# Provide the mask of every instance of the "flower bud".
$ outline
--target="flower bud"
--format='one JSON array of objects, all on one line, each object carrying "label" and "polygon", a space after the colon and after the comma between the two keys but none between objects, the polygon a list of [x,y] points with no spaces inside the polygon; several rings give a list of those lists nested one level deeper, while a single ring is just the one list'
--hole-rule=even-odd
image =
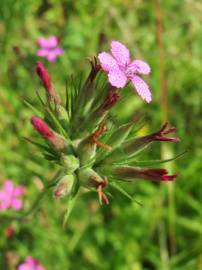
[{"label": "flower bud", "polygon": [[82,141],[80,143],[77,149],[77,151],[79,158],[81,162],[81,165],[83,165],[87,163],[91,160],[92,160],[96,153],[96,145],[91,138],[91,137],[92,136],[88,137]]},{"label": "flower bud", "polygon": [[52,82],[49,75],[47,71],[43,65],[40,61],[38,61],[35,69],[42,82],[45,89],[48,93],[51,93],[52,89],[53,85],[52,87]]},{"label": "flower bud", "polygon": [[53,196],[57,199],[59,199],[65,196],[66,196],[70,195],[73,191],[73,187],[74,185],[75,179],[74,175],[70,174],[71,175],[66,175],[61,178],[54,189],[53,194]]},{"label": "flower bud", "polygon": [[100,168],[100,172],[107,174],[111,177],[118,180],[129,181],[133,181],[137,179],[142,179],[154,181],[172,181],[176,179],[176,175],[168,175],[168,171],[166,169],[152,168],[144,168],[128,166],[114,166],[116,167],[110,166],[105,166]]},{"label": "flower bud", "polygon": [[77,169],[79,168],[80,164],[79,159],[72,155],[62,155],[60,161],[60,162],[62,166],[68,174],[72,173]]},{"label": "flower bud", "polygon": [[54,137],[54,133],[49,127],[41,118],[34,116],[31,118],[31,122],[36,131],[43,137],[46,139],[48,139]]},{"label": "flower bud", "polygon": [[109,110],[111,107],[115,105],[120,98],[120,96],[117,89],[116,88],[114,89],[109,91],[104,101],[101,105],[99,109],[102,112]]},{"label": "flower bud", "polygon": [[31,119],[31,122],[36,131],[46,140],[57,150],[61,151],[65,149],[66,147],[65,139],[61,136],[51,130],[47,124],[40,118],[35,116],[34,115]]},{"label": "flower bud", "polygon": [[163,125],[163,126],[159,131],[142,137],[137,137],[126,142],[119,148],[115,149],[110,155],[108,155],[104,161],[104,163],[110,162],[114,162],[122,160],[133,156],[137,154],[150,144],[151,142],[158,141],[179,142],[179,138],[175,137],[170,137],[164,136],[170,132],[174,132],[176,129],[173,127],[168,128],[168,123],[167,123]]},{"label": "flower bud", "polygon": [[60,98],[56,93],[52,82],[50,77],[47,71],[43,65],[40,61],[38,61],[35,69],[42,82],[48,96],[49,102],[54,101],[55,104],[59,104],[61,103]]},{"label": "flower bud", "polygon": [[99,174],[94,171],[95,170],[88,168],[84,168],[86,169],[81,169],[78,171],[78,175],[79,181],[81,185],[82,186],[88,188],[96,187],[101,183],[104,181],[99,175]]}]

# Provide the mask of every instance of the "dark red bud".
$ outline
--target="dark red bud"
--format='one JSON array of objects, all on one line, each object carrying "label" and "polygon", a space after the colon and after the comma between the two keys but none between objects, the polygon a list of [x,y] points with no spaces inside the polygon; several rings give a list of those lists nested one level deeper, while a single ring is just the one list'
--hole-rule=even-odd
[{"label": "dark red bud", "polygon": [[52,83],[49,75],[47,71],[43,65],[40,61],[38,61],[35,69],[42,82],[44,87],[48,93],[50,93],[52,89]]},{"label": "dark red bud", "polygon": [[167,137],[166,135],[168,134],[176,131],[176,128],[171,126],[170,128],[168,122],[166,122],[158,132],[153,134],[152,135],[154,141],[166,141],[178,143],[181,140],[177,137]]},{"label": "dark red bud", "polygon": [[31,122],[36,131],[45,138],[47,139],[50,138],[54,137],[54,133],[49,127],[41,118],[34,116],[31,118]]}]

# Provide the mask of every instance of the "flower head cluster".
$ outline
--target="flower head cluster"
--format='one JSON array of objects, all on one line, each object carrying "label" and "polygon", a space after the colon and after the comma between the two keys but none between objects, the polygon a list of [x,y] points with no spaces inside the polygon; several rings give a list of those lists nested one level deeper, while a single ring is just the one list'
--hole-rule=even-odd
[{"label": "flower head cluster", "polygon": [[[175,181],[176,175],[170,175],[167,170],[160,168],[142,166],[142,160],[138,160],[138,154],[146,149],[146,147],[156,141],[161,142],[165,141],[177,143],[180,140],[176,137],[168,137],[168,134],[177,130],[167,123],[159,130],[148,135],[139,137],[135,132],[139,127],[139,122],[133,120],[123,125],[116,126],[111,119],[110,112],[117,103],[122,97],[122,91],[118,88],[123,88],[128,80],[131,80],[139,95],[149,103],[151,100],[151,94],[149,88],[145,82],[140,78],[138,74],[148,74],[150,71],[150,66],[141,60],[137,60],[131,61],[129,51],[124,45],[117,41],[111,42],[111,51],[113,56],[105,52],[100,53],[98,58],[93,58],[90,62],[91,66],[91,70],[87,78],[81,82],[80,79],[69,78],[67,85],[66,100],[61,99],[55,89],[48,72],[42,64],[38,62],[36,68],[36,72],[40,79],[47,94],[45,102],[40,96],[40,91],[38,95],[41,103],[40,116],[32,116],[31,121],[34,128],[42,139],[42,143],[33,142],[40,150],[45,158],[49,161],[58,165],[60,169],[60,174],[54,183],[53,188],[53,192],[54,198],[59,199],[66,196],[69,200],[75,199],[79,189],[96,190],[100,202],[110,203],[107,194],[111,189],[114,183],[118,185],[117,181],[134,182],[137,180],[162,181]],[[106,81],[105,72],[109,73]],[[44,116],[41,114],[44,110]],[[159,164],[163,163],[159,160]]]},{"label": "flower head cluster", "polygon": [[18,270],[45,270],[45,269],[40,263],[40,262],[33,258],[29,256],[27,258],[26,256],[25,262],[21,264],[18,266]]},{"label": "flower head cluster", "polygon": [[62,48],[58,47],[59,43],[59,39],[55,36],[51,36],[47,38],[40,37],[37,42],[40,47],[37,53],[38,56],[46,58],[48,61],[53,62],[56,60],[59,55],[63,54],[63,52],[64,52]]},{"label": "flower head cluster", "polygon": [[25,189],[23,186],[14,186],[13,182],[10,180],[8,180],[4,182],[3,189],[0,190],[0,211],[3,210],[11,208],[17,210],[17,211],[21,209],[22,207],[22,201],[20,200],[20,196],[24,195]]}]

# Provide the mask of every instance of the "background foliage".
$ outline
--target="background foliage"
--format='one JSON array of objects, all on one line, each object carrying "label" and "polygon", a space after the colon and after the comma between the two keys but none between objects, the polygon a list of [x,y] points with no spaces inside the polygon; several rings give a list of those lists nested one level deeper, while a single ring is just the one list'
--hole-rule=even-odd
[{"label": "background foliage", "polygon": [[[60,202],[54,201],[51,194],[45,199],[39,212],[29,218],[29,222],[12,223],[16,230],[15,236],[8,240],[5,235],[5,229],[8,224],[1,221],[0,230],[0,269],[15,269],[11,266],[23,260],[25,256],[30,255],[40,260],[48,270],[74,269],[88,270],[92,269],[141,270],[159,269],[164,270],[189,270],[202,269],[202,230],[201,221],[202,215],[201,206],[202,188],[201,175],[202,141],[201,137],[202,117],[201,65],[202,53],[201,47],[202,39],[202,4],[200,0],[163,0],[161,4],[166,81],[168,92],[168,120],[177,127],[181,142],[178,146],[169,147],[151,149],[151,156],[173,156],[185,150],[189,150],[182,158],[173,163],[171,169],[179,174],[177,181],[173,184],[154,185],[153,183],[142,182],[129,186],[128,190],[143,206],[138,205],[115,193],[109,206],[99,207],[95,194],[86,194],[78,201],[66,230],[62,229],[62,216],[65,209],[65,199]],[[23,104],[23,99],[27,99],[37,106],[34,90],[38,85],[34,71],[34,66],[37,59],[36,52],[37,48],[36,41],[39,36],[58,35],[61,39],[61,45],[66,51],[54,64],[44,62],[51,74],[58,90],[62,95],[65,91],[65,81],[68,74],[75,74],[82,70],[88,71],[87,57],[95,55],[103,49],[108,49],[111,40],[116,39],[128,45],[136,57],[140,57],[149,62],[152,68],[152,74],[148,80],[153,93],[153,103],[148,105],[135,96],[132,91],[128,92],[126,103],[121,103],[114,113],[119,121],[123,122],[135,114],[147,115],[148,124],[142,132],[147,132],[159,127],[164,117],[163,113],[164,109],[160,103],[160,80],[159,49],[156,32],[156,1],[130,0],[93,0],[62,1],[50,0],[1,0],[0,11],[0,60],[1,66],[0,73],[0,184],[7,178],[27,186],[27,194],[25,201],[25,207],[29,206],[40,189],[42,181],[48,181],[54,173],[54,169],[38,155],[36,149],[23,141],[23,136],[34,136],[29,120],[32,112]]]}]

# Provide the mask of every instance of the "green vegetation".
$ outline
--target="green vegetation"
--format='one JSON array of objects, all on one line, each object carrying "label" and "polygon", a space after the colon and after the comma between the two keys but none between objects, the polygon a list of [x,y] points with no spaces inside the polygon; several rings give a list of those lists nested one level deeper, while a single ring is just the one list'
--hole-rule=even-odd
[{"label": "green vegetation", "polygon": [[[118,104],[113,112],[116,123],[130,121],[132,116],[146,116],[147,124],[138,133],[145,134],[159,128],[166,117],[177,129],[177,134],[181,139],[180,145],[166,145],[160,149],[158,142],[143,159],[170,158],[187,151],[183,156],[168,164],[162,164],[178,176],[174,183],[163,183],[159,185],[144,180],[130,185],[122,185],[134,199],[140,202],[142,206],[115,190],[108,206],[99,204],[96,193],[86,193],[78,200],[65,229],[61,226],[66,206],[65,198],[55,201],[50,190],[43,199],[39,210],[31,215],[25,220],[11,222],[0,217],[0,270],[12,270],[29,255],[39,260],[47,270],[113,270],[202,270],[202,202],[201,160],[202,156],[202,105],[201,77],[202,41],[202,5],[200,0],[161,0],[161,11],[157,5],[158,1],[128,0],[93,0],[63,0],[59,1],[53,0],[1,0],[0,9],[0,142],[0,187],[6,179],[11,179],[17,184],[25,185],[27,189],[24,202],[26,210],[32,205],[42,186],[50,181],[56,172],[56,168],[46,161],[36,148],[25,141],[24,137],[33,138],[37,136],[29,123],[33,112],[24,104],[25,99],[39,109],[39,102],[35,95],[35,89],[43,92],[34,71],[35,62],[39,59],[36,55],[38,37],[55,35],[61,38],[60,46],[66,51],[55,63],[50,63],[43,59],[43,63],[49,71],[60,95],[65,97],[65,83],[69,75],[83,71],[87,74],[90,68],[87,63],[87,58],[109,48],[110,41],[114,39],[122,42],[129,47],[134,56],[143,59],[151,65],[152,73],[146,79],[150,86],[153,94],[153,101],[149,104],[144,103],[129,86],[125,93],[125,99]],[[10,224],[15,230],[15,234],[9,239],[5,232]],[[162,102],[162,96],[166,88],[168,92],[166,102]],[[159,28],[159,11],[161,16],[162,31],[160,35]],[[162,48],[159,40],[159,34],[164,43]],[[159,55],[163,48],[163,59]],[[163,81],[161,75],[165,68]]]}]

